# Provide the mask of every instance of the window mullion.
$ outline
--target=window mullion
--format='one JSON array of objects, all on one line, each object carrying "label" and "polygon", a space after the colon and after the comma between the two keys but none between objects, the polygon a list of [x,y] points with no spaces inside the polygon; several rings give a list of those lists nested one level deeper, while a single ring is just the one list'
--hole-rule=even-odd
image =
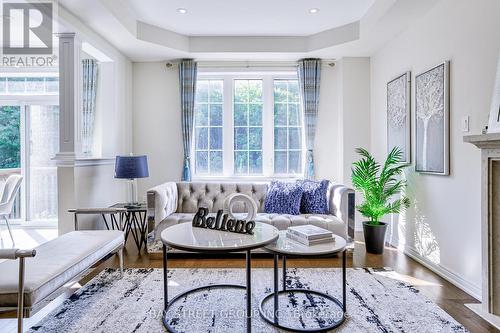
[{"label": "window mullion", "polygon": [[223,172],[224,176],[233,176],[234,172],[234,135],[233,112],[233,77],[227,76],[224,77],[223,90]]},{"label": "window mullion", "polygon": [[289,106],[290,106],[289,96],[288,81],[286,81],[286,173],[290,173],[290,116]]},{"label": "window mullion", "polygon": [[250,114],[249,116],[250,110],[250,95],[248,91],[247,93],[247,98],[246,111],[247,120],[246,118],[247,123],[246,127],[247,137],[247,148],[246,152],[247,160],[247,173],[245,174],[250,175],[250,169]]},{"label": "window mullion", "polygon": [[264,76],[263,79],[263,122],[262,120],[263,142],[262,146],[263,152],[263,174],[266,176],[272,176],[274,172],[273,168],[274,144],[274,118],[273,114],[274,112],[273,89],[273,78],[270,76]]}]

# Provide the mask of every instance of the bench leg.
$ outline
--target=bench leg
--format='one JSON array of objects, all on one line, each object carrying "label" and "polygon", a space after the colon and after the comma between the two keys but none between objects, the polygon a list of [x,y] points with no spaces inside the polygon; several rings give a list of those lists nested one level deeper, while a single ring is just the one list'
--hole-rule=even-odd
[{"label": "bench leg", "polygon": [[6,216],[4,214],[3,218],[5,222],[11,239],[12,243],[12,247],[15,247],[15,243],[11,229],[9,222]]},{"label": "bench leg", "polygon": [[22,333],[23,331],[24,298],[24,286],[25,264],[25,258],[21,257],[19,259],[19,271],[18,304],[17,312],[18,326],[18,333]]},{"label": "bench leg", "polygon": [[120,273],[123,275],[124,266],[123,259],[123,247],[124,249],[123,245],[118,251],[117,254],[119,258]]}]

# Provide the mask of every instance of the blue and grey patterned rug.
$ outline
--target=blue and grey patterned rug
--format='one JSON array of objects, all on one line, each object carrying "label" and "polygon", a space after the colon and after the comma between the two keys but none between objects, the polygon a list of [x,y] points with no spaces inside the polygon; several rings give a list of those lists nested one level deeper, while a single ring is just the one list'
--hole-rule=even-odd
[{"label": "blue and grey patterned rug", "polygon": [[[30,332],[165,332],[162,322],[163,292],[163,278],[161,269],[127,269],[122,279],[119,272],[109,268],[98,275],[39,323],[31,328]],[[404,277],[388,269],[347,269],[348,314],[345,322],[335,332],[466,332],[463,326],[435,304],[419,293],[417,289],[404,281]],[[168,311],[169,323],[180,332],[195,333],[203,332],[218,333],[234,333],[245,332],[245,289],[219,289],[213,288],[192,294],[177,301]],[[289,293],[279,297],[280,318],[288,324],[306,328],[320,328],[337,318],[340,312],[326,299],[312,294]],[[196,286],[217,283],[244,283],[245,273],[244,269],[169,269],[169,297]],[[341,270],[318,268],[299,269],[289,268],[287,282],[288,288],[304,288],[317,290],[341,298]],[[282,332],[266,324],[258,315],[258,305],[261,298],[272,291],[272,269],[252,269],[252,303],[253,307],[252,332]],[[264,311],[272,313],[273,301],[264,303]]]}]

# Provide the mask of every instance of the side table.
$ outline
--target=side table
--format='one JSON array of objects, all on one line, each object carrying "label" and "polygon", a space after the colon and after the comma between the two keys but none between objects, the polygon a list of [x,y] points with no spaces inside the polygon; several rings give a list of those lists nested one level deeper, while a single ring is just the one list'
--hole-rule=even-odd
[{"label": "side table", "polygon": [[[274,291],[262,299],[259,306],[259,312],[262,318],[267,322],[276,327],[294,332],[324,332],[335,328],[341,325],[345,321],[346,305],[346,240],[339,236],[335,235],[335,242],[321,244],[309,246],[303,245],[286,237],[286,231],[280,231],[278,241],[265,246],[265,250],[274,254],[274,268],[273,281]],[[286,258],[295,256],[306,257],[326,257],[335,255],[342,252],[342,302],[333,296],[318,291],[306,289],[287,289],[286,282]],[[329,324],[316,328],[293,327],[280,321],[279,314],[280,314],[278,298],[280,294],[289,294],[291,293],[304,293],[321,297],[328,300],[342,312],[338,319],[333,319]],[[280,292],[278,285],[278,266],[279,256],[283,256],[283,288]],[[264,309],[264,303],[272,297],[274,302],[273,313],[273,318],[270,318]],[[321,322],[318,318],[317,322]]]},{"label": "side table", "polygon": [[[168,309],[177,301],[196,291],[205,290],[215,288],[233,288],[246,290],[246,332],[251,333],[251,320],[252,316],[251,307],[251,250],[260,248],[274,241],[278,238],[278,230],[273,226],[267,224],[256,222],[253,235],[241,234],[208,229],[192,227],[192,223],[182,223],[166,228],[161,234],[161,239],[163,243],[163,266],[164,300],[163,323],[168,332],[177,333],[177,331],[171,324],[172,319],[168,317]],[[246,285],[232,284],[211,284],[203,286],[198,286],[177,295],[170,299],[168,297],[168,280],[167,269],[168,265],[167,254],[167,246],[185,251],[203,253],[223,253],[246,252]],[[180,318],[176,318],[177,323]]]},{"label": "side table", "polygon": [[[124,210],[120,212],[120,217],[123,222],[123,229],[122,229],[125,233],[125,243],[130,233],[131,233],[139,252],[141,251],[143,244],[145,250],[147,247],[147,207],[145,203],[141,203],[139,207],[128,207],[128,204],[124,203],[118,203],[109,207],[112,208],[119,208]],[[112,215],[111,220],[111,224],[113,230],[114,228],[114,224],[118,225],[114,219],[115,219]],[[108,225],[106,220],[104,217],[106,225]]]}]

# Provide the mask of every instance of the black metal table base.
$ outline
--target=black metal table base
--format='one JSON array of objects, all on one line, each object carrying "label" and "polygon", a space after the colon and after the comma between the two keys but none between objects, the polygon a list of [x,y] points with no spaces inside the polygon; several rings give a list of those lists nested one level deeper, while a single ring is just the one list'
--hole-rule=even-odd
[{"label": "black metal table base", "polygon": [[[346,253],[344,249],[342,253],[342,302],[330,295],[314,290],[292,288],[287,288],[286,283],[286,256],[283,256],[283,288],[280,292],[278,289],[278,270],[279,254],[274,254],[274,272],[273,276],[274,292],[264,297],[259,304],[259,314],[266,322],[278,328],[294,332],[324,332],[339,327],[344,321],[347,307],[346,304]],[[339,319],[334,320],[330,325],[315,329],[308,329],[301,327],[291,327],[279,322],[279,306],[278,298],[280,294],[287,294],[289,293],[305,293],[317,295],[329,300],[337,306],[341,312]],[[264,310],[264,303],[272,297],[274,301],[273,314],[273,318],[269,317]]]},{"label": "black metal table base", "polygon": [[265,314],[264,304],[267,300],[271,298],[275,298],[276,293],[271,293],[263,298],[259,306],[259,312],[262,318],[268,323],[274,326],[288,331],[297,332],[322,332],[330,330],[335,328],[339,326],[344,322],[345,318],[344,312],[342,310],[343,306],[341,302],[336,298],[332,296],[315,290],[300,289],[292,288],[294,289],[280,290],[277,294],[299,293],[310,294],[320,296],[331,301],[339,307],[339,311],[341,314],[338,319],[335,319],[330,325],[326,326],[316,329],[308,329],[296,327],[290,327],[284,324],[280,324],[277,311],[273,311],[273,318],[271,318]]},{"label": "black metal table base", "polygon": [[185,297],[190,294],[201,290],[219,288],[246,289],[246,332],[249,333],[251,332],[251,290],[251,250],[246,251],[246,285],[228,284],[215,284],[202,286],[193,288],[173,297],[170,301],[168,298],[168,280],[167,273],[168,275],[167,258],[167,249],[165,245],[163,245],[163,264],[164,286],[164,307],[162,319],[164,327],[171,333],[178,333],[178,331],[170,325],[170,320],[167,316],[167,313],[170,307],[178,300]]},{"label": "black metal table base", "polygon": [[[111,213],[109,224],[104,213],[102,214],[105,224],[108,230],[122,230],[125,234],[125,243],[126,243],[130,234],[131,234],[140,254],[143,245],[145,250],[147,249],[147,213],[146,206],[143,204],[137,207],[130,208],[125,212],[119,212],[119,222],[115,215]],[[109,208],[127,208],[127,204],[115,204]]]},{"label": "black metal table base", "polygon": [[172,333],[177,333],[178,331],[170,325],[169,320],[167,317],[167,312],[170,307],[178,300],[183,298],[190,294],[203,290],[209,289],[220,288],[244,289],[247,287],[243,285],[229,284],[214,284],[212,285],[207,285],[194,288],[177,295],[169,301],[167,307],[163,312],[163,316],[162,320],[165,328]]}]

